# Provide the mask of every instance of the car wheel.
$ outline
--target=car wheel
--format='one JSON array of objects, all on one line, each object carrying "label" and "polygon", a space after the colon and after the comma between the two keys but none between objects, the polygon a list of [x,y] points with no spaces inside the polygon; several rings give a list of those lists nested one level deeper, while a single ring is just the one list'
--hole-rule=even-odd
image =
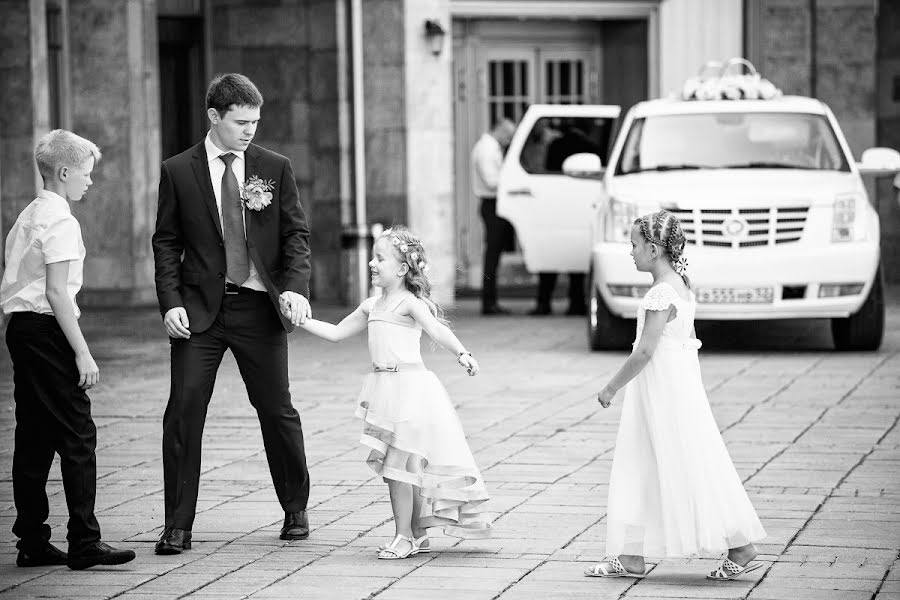
[{"label": "car wheel", "polygon": [[635,336],[635,321],[618,317],[609,311],[598,291],[592,277],[589,281],[590,291],[587,322],[589,345],[592,350],[616,350],[630,348]]},{"label": "car wheel", "polygon": [[837,350],[846,351],[874,351],[880,347],[883,337],[885,317],[885,311],[882,273],[879,265],[870,293],[858,312],[846,318],[836,318],[831,320],[832,337]]}]

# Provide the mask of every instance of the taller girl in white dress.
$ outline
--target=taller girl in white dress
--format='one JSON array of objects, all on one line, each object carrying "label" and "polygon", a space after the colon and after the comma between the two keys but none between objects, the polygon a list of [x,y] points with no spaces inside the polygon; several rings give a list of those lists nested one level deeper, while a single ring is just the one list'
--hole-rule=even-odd
[{"label": "taller girl in white dress", "polygon": [[761,566],[750,562],[758,555],[753,543],[766,536],[730,458],[711,411],[701,377],[697,352],[701,345],[693,329],[696,301],[685,272],[686,262],[682,255],[686,239],[677,218],[664,210],[636,220],[631,232],[632,256],[637,270],[652,273],[653,285],[642,300],[637,317],[637,333],[633,353],[597,397],[603,408],[608,407],[618,390],[625,387],[622,415],[610,478],[607,519],[607,555],[613,557],[590,568],[584,574],[601,577],[643,577],[646,568],[643,556],[682,557],[728,554],[706,578],[719,580],[732,579]]},{"label": "taller girl in white dress", "polygon": [[395,524],[396,535],[392,542],[379,548],[378,559],[398,559],[430,551],[426,528],[442,526],[445,534],[465,538],[484,538],[491,534],[491,525],[483,504],[489,498],[482,478],[469,448],[460,422],[445,390],[435,375],[424,366],[420,352],[420,337],[423,330],[436,342],[456,354],[459,364],[474,376],[479,365],[447,326],[440,308],[430,297],[431,286],[426,274],[427,264],[422,243],[404,227],[395,227],[386,231],[375,241],[370,269],[373,286],[381,288],[381,294],[368,299],[337,325],[309,319],[300,326],[315,335],[335,342],[357,334],[367,328],[373,372],[366,376],[355,415],[363,421],[361,442],[371,449],[366,463],[388,483]]}]

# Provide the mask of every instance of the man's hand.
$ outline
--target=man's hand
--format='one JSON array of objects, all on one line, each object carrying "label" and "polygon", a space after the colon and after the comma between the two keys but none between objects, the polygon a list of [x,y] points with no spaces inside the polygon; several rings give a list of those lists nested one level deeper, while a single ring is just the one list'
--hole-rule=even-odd
[{"label": "man's hand", "polygon": [[290,291],[285,291],[279,297],[280,308],[283,315],[290,320],[293,325],[297,326],[305,323],[306,319],[312,318],[311,308],[307,298],[300,294]]},{"label": "man's hand", "polygon": [[79,380],[78,384],[81,389],[90,389],[99,382],[100,378],[98,366],[89,352],[85,352],[80,354],[76,354],[76,364],[79,374]]},{"label": "man's hand", "polygon": [[190,338],[189,323],[188,317],[186,311],[183,307],[174,307],[166,312],[164,319],[164,324],[169,337],[178,339],[179,338],[186,339]]}]

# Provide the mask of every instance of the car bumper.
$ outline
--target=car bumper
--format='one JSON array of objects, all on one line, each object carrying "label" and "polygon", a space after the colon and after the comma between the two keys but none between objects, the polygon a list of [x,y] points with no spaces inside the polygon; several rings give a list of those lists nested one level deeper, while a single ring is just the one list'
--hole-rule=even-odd
[{"label": "car bumper", "polygon": [[[724,289],[772,288],[772,300],[765,303],[728,303],[698,302],[696,318],[700,320],[740,320],[806,318],[846,318],[858,311],[868,295],[877,271],[880,252],[878,243],[848,243],[817,247],[805,246],[766,248],[746,248],[734,251],[715,249],[710,250],[688,246],[685,255],[689,262],[688,275],[695,290],[715,288]],[[592,260],[594,282],[604,302],[612,313],[622,318],[636,318],[640,297],[612,294],[609,286],[648,286],[651,280],[649,274],[637,272],[630,256],[630,244],[600,244],[594,248]],[[856,294],[834,297],[818,297],[823,285],[862,283],[862,289]],[[802,297],[785,298],[790,292],[797,293],[802,288]]]}]

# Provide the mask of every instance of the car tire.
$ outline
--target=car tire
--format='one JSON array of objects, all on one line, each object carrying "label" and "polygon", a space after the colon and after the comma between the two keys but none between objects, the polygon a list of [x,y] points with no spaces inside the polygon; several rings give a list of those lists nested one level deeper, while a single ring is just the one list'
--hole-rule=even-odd
[{"label": "car tire", "polygon": [[879,349],[883,338],[885,318],[885,308],[882,271],[879,265],[872,287],[868,296],[858,312],[846,318],[835,318],[831,320],[831,328],[833,341],[836,349],[842,351],[873,351]]},{"label": "car tire", "polygon": [[629,349],[635,337],[635,321],[618,317],[610,312],[602,298],[595,284],[591,275],[589,280],[590,290],[587,321],[588,338],[590,348],[595,351]]}]

